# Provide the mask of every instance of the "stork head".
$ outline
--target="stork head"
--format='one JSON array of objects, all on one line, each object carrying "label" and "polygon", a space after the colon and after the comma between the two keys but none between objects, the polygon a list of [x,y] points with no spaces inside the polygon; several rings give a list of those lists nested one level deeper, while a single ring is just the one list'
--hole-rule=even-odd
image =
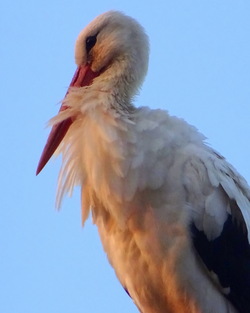
[{"label": "stork head", "polygon": [[119,12],[113,11],[109,11],[99,16],[90,23],[79,35],[76,42],[75,53],[75,61],[78,66],[82,66],[89,65],[92,71],[100,75],[100,80],[105,80],[120,79],[120,76],[126,79],[129,94],[132,94],[141,83],[146,73],[148,64],[148,40],[142,27],[133,19]]},{"label": "stork head", "polygon": [[[75,60],[77,65],[77,69],[69,87],[82,87],[96,85],[97,89],[102,89],[111,91],[117,98],[121,99],[129,104],[131,99],[141,84],[147,71],[149,50],[148,39],[142,27],[133,19],[117,11],[109,11],[95,18],[79,35],[76,42],[75,53]],[[73,121],[71,117],[53,126],[37,168],[37,174],[41,171],[57,148],[64,137]],[[60,111],[67,110],[67,106],[63,101]],[[66,93],[70,93],[70,88]]]}]

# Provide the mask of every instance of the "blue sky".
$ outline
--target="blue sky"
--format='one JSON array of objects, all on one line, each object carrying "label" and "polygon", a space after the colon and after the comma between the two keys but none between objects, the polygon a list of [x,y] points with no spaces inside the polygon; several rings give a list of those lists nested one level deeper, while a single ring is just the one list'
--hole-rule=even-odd
[{"label": "blue sky", "polygon": [[182,117],[195,126],[208,137],[208,142],[231,162],[250,183],[250,144],[249,140],[250,128],[250,4],[249,0],[165,1],[156,0],[152,2],[119,0],[93,1],[2,1],[0,8],[1,113],[0,117],[1,133],[1,174],[0,189],[2,194],[0,216],[0,312],[11,313],[57,312],[62,313],[106,312],[111,313],[136,313],[137,309],[119,284],[103,252],[96,229],[90,218],[83,229],[81,225],[79,190],[75,192],[72,198],[66,199],[60,212],[54,209],[57,176],[60,166],[60,159],[52,160],[37,178],[35,170],[49,131],[45,127],[46,121],[56,114],[75,69],[74,58],[74,42],[81,29],[97,15],[110,9],[120,10],[134,17],[145,27],[151,42],[151,52],[149,72],[141,93],[136,100],[136,105],[164,108],[174,115]]}]

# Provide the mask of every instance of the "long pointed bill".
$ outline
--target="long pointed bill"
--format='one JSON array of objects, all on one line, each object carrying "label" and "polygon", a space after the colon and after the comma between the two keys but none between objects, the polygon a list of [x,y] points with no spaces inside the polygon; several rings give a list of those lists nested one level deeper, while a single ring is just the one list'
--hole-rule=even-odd
[{"label": "long pointed bill", "polygon": [[[36,174],[37,176],[49,160],[55,151],[66,134],[73,121],[71,118],[69,118],[53,126],[43,151],[37,168]],[[93,72],[90,67],[90,65],[86,65],[84,66],[79,66],[76,71],[69,87],[79,87],[88,86],[92,84],[94,78],[98,76],[100,72]],[[59,112],[67,109],[63,102]],[[68,94],[69,88],[66,94]]]}]

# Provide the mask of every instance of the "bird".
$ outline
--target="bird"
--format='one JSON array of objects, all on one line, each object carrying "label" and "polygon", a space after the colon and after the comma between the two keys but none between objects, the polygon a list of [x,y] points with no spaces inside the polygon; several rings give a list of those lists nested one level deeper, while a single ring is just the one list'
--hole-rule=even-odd
[{"label": "bird", "polygon": [[250,313],[250,189],[247,182],[223,156],[207,144],[205,136],[183,119],[170,115],[166,110],[147,107],[136,107],[134,103],[147,72],[149,59],[149,39],[143,27],[134,19],[118,11],[108,11],[98,16],[81,31],[76,41],[75,52],[76,71],[57,115],[49,121],[52,128],[38,165],[37,174],[41,171],[53,154],[62,156],[62,165],[58,179],[57,204],[60,208],[64,194],[71,194],[76,186],[81,186],[81,207],[83,225],[90,214],[98,229],[101,240],[109,261],[122,285],[141,313]]}]

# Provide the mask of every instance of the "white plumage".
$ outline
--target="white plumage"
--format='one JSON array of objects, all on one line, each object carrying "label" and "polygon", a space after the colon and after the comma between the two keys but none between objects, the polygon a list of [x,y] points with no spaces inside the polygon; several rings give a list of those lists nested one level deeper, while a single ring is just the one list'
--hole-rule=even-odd
[{"label": "white plumage", "polygon": [[58,115],[52,119],[53,129],[40,161],[38,171],[42,169],[55,150],[63,155],[63,164],[59,178],[57,199],[59,206],[65,193],[71,193],[76,185],[82,185],[82,209],[84,222],[91,211],[94,221],[98,228],[105,251],[120,281],[142,313],[245,313],[249,311],[250,271],[249,227],[250,223],[250,191],[246,182],[224,158],[205,144],[203,135],[183,120],[171,116],[164,110],[152,110],[146,107],[135,108],[131,100],[142,82],[147,70],[148,58],[148,40],[141,26],[134,20],[118,12],[111,11],[100,15],[81,32],[76,42],[76,61],[78,68]]}]

